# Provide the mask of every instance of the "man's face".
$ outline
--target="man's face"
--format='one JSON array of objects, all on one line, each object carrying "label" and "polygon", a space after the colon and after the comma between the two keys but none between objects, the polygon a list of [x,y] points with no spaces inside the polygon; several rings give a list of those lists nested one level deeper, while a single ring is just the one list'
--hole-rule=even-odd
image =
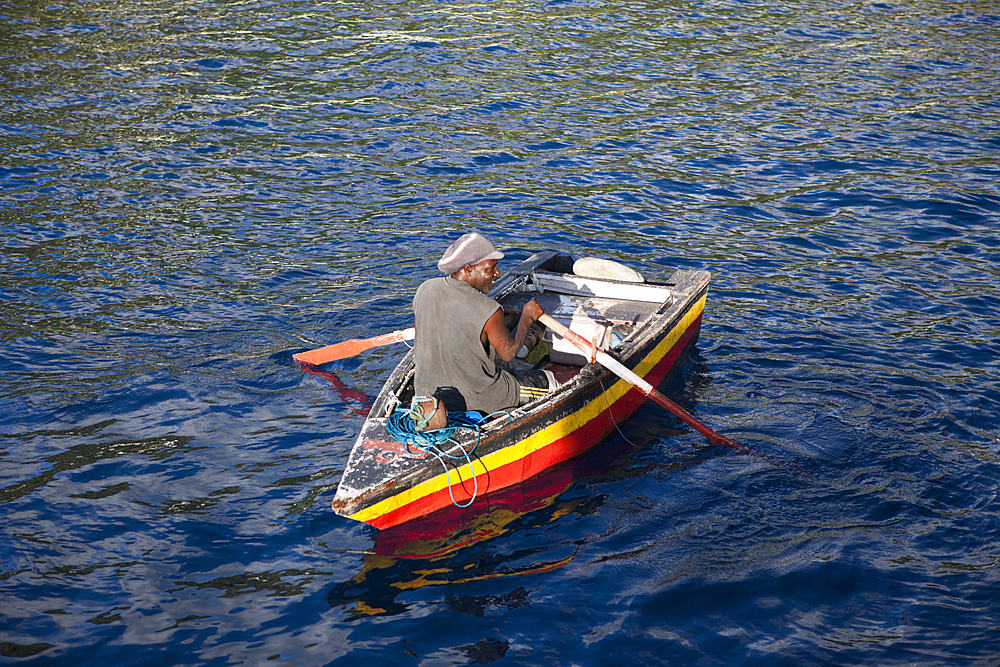
[{"label": "man's face", "polygon": [[493,259],[484,261],[474,265],[470,265],[467,270],[467,282],[481,292],[486,293],[491,289],[495,280],[500,274],[498,268],[498,260]]}]

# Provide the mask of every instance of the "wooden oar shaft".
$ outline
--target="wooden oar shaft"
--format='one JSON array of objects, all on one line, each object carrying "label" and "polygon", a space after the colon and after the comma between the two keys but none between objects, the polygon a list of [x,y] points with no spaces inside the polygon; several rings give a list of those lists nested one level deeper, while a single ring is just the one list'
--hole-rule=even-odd
[{"label": "wooden oar shaft", "polygon": [[365,339],[353,339],[313,350],[294,354],[293,358],[296,362],[317,365],[353,356],[372,348],[400,342],[406,340],[414,340],[414,328],[409,328]]},{"label": "wooden oar shaft", "polygon": [[645,395],[675,415],[707,438],[711,442],[728,446],[737,449],[744,449],[732,440],[718,433],[691,415],[678,405],[659,392],[649,383],[608,354],[598,349],[590,342],[557,321],[547,314],[543,314],[538,320],[547,327],[576,346],[590,358],[596,358],[597,362],[637,388]]}]

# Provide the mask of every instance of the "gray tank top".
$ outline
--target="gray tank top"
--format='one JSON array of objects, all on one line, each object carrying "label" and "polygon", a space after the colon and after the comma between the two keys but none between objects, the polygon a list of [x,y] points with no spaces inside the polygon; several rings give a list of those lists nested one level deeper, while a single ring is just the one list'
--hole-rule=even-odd
[{"label": "gray tank top", "polygon": [[486,322],[500,307],[496,301],[462,281],[446,276],[425,281],[417,290],[413,302],[415,317],[415,391],[417,396],[434,396],[444,401],[449,411],[477,410],[489,413],[518,405],[518,384],[512,374],[497,367],[495,350],[486,351],[481,343],[481,334]]}]

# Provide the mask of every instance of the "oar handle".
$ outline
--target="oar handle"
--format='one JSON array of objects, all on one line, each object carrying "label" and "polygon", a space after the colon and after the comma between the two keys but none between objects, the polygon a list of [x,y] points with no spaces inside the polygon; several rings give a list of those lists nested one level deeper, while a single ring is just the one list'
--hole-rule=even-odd
[{"label": "oar handle", "polygon": [[698,420],[678,405],[659,392],[645,380],[605,352],[595,348],[593,344],[547,314],[543,314],[539,319],[541,323],[577,347],[591,358],[596,357],[597,362],[637,388],[645,395],[681,419],[712,442],[741,450],[745,449],[727,437],[720,434]]}]

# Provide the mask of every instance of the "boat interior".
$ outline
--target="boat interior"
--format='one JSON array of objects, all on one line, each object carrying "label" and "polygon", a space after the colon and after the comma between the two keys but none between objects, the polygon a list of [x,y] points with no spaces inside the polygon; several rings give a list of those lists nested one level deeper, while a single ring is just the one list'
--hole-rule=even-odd
[{"label": "boat interior", "polygon": [[[628,344],[633,334],[663,306],[672,302],[673,295],[669,285],[648,282],[635,271],[615,262],[588,258],[574,262],[572,273],[565,273],[536,270],[513,284],[511,288],[497,297],[511,328],[516,327],[522,307],[532,298],[552,317],[592,343],[597,350],[612,351]],[[532,349],[522,348],[515,360],[499,363],[509,369],[538,369],[551,371],[560,384],[571,381],[593,358],[537,323],[533,327],[537,343]],[[413,395],[413,371],[412,367],[399,386],[396,395],[399,404],[409,405]]]}]

